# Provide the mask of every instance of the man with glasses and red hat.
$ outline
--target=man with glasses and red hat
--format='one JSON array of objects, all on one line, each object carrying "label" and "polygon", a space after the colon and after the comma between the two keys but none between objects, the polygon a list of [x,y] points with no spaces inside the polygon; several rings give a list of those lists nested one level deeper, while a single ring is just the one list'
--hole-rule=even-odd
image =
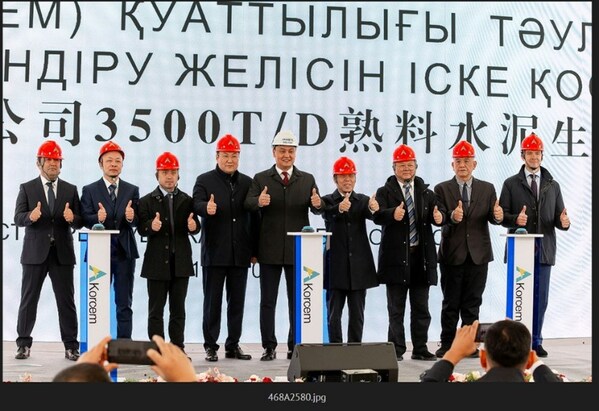
[{"label": "man with glasses and red hat", "polygon": [[521,157],[524,163],[518,173],[504,180],[499,202],[504,212],[503,226],[508,228],[508,233],[514,233],[519,228],[524,228],[528,234],[543,234],[542,238],[537,241],[535,251],[535,260],[539,262],[535,280],[538,284],[538,293],[535,289],[535,299],[536,309],[533,315],[532,347],[539,357],[547,357],[548,353],[542,346],[542,328],[548,303],[551,268],[555,264],[556,248],[556,228],[560,230],[568,230],[570,226],[570,220],[567,213],[562,196],[560,186],[547,169],[541,166],[544,148],[542,140],[533,132],[521,142]]},{"label": "man with glasses and red hat", "polygon": [[138,223],[137,210],[139,198],[139,187],[120,178],[124,163],[125,154],[121,147],[112,140],[101,146],[98,159],[99,166],[103,174],[100,179],[83,187],[81,199],[82,211],[85,226],[90,229],[96,224],[100,223],[108,230],[119,230],[118,234],[111,236],[111,280],[114,288],[117,326],[117,338],[125,338],[130,339],[132,334],[132,303],[136,260],[139,256],[134,234],[134,230]]},{"label": "man with glasses and red hat", "polygon": [[[447,223],[442,227],[438,258],[441,274],[440,282],[443,295],[441,321],[440,347],[435,353],[438,358],[442,358],[452,345],[460,318],[461,326],[468,325],[479,319],[479,312],[486,284],[489,262],[493,261],[492,245],[489,228],[489,224],[499,225],[503,220],[503,211],[498,202],[495,189],[492,183],[474,178],[473,173],[477,165],[474,146],[466,141],[461,141],[454,146],[451,163],[455,176],[449,180],[437,184],[434,190],[447,211],[446,219]],[[474,350],[469,356],[478,358],[478,350]]]},{"label": "man with glasses and red hat", "polygon": [[193,191],[194,210],[202,218],[201,259],[204,300],[203,305],[203,321],[202,325],[206,355],[205,360],[211,362],[218,361],[219,338],[221,326],[223,291],[226,290],[227,335],[224,344],[226,358],[250,360],[252,355],[244,353],[239,344],[242,332],[249,263],[256,262],[258,242],[258,213],[249,211],[244,208],[244,201],[252,182],[251,177],[239,171],[241,148],[239,141],[232,134],[226,134],[216,141],[216,167],[198,176]]},{"label": "man with glasses and red hat", "polygon": [[200,232],[200,222],[193,210],[193,201],[191,196],[179,189],[178,182],[180,178],[178,158],[172,152],[164,152],[156,158],[156,178],[159,186],[139,200],[138,213],[139,220],[138,229],[139,235],[148,239],[142,265],[141,276],[147,280],[148,303],[148,317],[147,330],[149,339],[156,335],[165,338],[164,321],[164,308],[168,300],[169,313],[168,332],[170,342],[185,351],[184,335],[186,319],[186,311],[185,307],[189,278],[195,275],[191,243],[189,236]]},{"label": "man with glasses and red hat", "polygon": [[378,286],[375,265],[365,220],[372,220],[379,207],[375,198],[354,191],[357,171],[354,161],[344,156],[336,160],[333,166],[333,179],[337,188],[333,193],[321,197],[324,221],[327,232],[331,232],[330,244],[325,254],[324,287],[327,291],[327,306],[329,343],[342,343],[342,312],[347,301],[348,319],[346,343],[362,343],[365,305],[367,290]]},{"label": "man with glasses and red hat", "polygon": [[81,228],[83,223],[80,210],[80,200],[76,186],[58,178],[61,172],[63,156],[60,146],[54,140],[46,140],[38,149],[36,162],[40,176],[20,185],[15,207],[14,222],[19,227],[25,227],[25,232],[21,257],[22,271],[21,299],[18,312],[17,329],[17,348],[16,359],[29,359],[33,342],[32,333],[36,320],[37,310],[43,285],[47,274],[50,278],[57,305],[61,339],[64,345],[66,359],[76,361],[79,357],[78,324],[74,294],[74,266],[76,262],[72,231]]},{"label": "man with glasses and red hat", "polygon": [[411,147],[402,144],[393,151],[393,166],[394,174],[388,178],[385,184],[377,190],[376,199],[379,205],[379,211],[372,217],[375,223],[382,226],[382,231],[378,259],[378,282],[386,285],[388,313],[389,317],[388,340],[394,344],[397,358],[400,362],[407,348],[404,327],[404,318],[407,298],[409,294],[410,308],[410,327],[412,346],[411,360],[436,361],[436,356],[427,349],[428,331],[431,320],[429,308],[429,287],[437,284],[437,250],[431,225],[440,226],[446,223],[445,208],[422,178],[416,176],[417,164],[415,152]]}]

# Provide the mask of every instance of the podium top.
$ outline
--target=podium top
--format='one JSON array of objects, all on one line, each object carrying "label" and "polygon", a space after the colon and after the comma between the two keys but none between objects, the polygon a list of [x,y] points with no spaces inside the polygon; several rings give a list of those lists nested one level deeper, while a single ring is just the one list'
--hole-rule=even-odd
[{"label": "podium top", "polygon": [[330,232],[320,231],[316,231],[314,232],[287,232],[287,235],[296,235],[309,237],[316,236],[329,236],[333,234]]},{"label": "podium top", "polygon": [[83,228],[79,229],[80,233],[91,234],[118,234],[121,232],[118,230],[92,230],[85,227]]},{"label": "podium top", "polygon": [[524,234],[506,233],[502,233],[501,236],[519,238],[529,238],[542,237],[545,235],[541,234]]}]

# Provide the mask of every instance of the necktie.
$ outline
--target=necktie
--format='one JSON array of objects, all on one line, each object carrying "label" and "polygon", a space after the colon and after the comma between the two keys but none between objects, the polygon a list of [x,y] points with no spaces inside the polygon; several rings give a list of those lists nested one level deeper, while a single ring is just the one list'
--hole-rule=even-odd
[{"label": "necktie", "polygon": [[536,174],[531,174],[531,183],[530,187],[535,200],[538,200],[538,189],[536,179]]},{"label": "necktie", "polygon": [[283,183],[284,185],[288,185],[289,180],[289,176],[288,172],[284,171],[282,172],[283,176]]},{"label": "necktie", "polygon": [[109,187],[109,195],[111,200],[114,205],[116,201],[116,191],[115,191],[117,187],[116,184],[111,184]]},{"label": "necktie", "polygon": [[48,194],[47,196],[48,200],[48,204],[51,211],[52,212],[54,211],[55,199],[55,194],[53,188],[53,182],[49,181],[45,184],[48,186]]},{"label": "necktie", "polygon": [[413,200],[411,194],[410,195],[411,184],[407,183],[404,187],[405,193],[404,198],[405,196],[405,203],[407,207],[409,220],[410,234],[410,246],[414,246],[418,239],[418,235],[416,227],[415,212]]},{"label": "necktie", "polygon": [[171,233],[171,252],[174,253],[175,251],[174,230],[174,197],[173,193],[169,193],[167,194],[169,210],[169,214]]},{"label": "necktie", "polygon": [[468,209],[469,204],[469,200],[467,188],[467,184],[465,183],[463,184],[462,193],[462,203],[464,212],[466,212]]}]

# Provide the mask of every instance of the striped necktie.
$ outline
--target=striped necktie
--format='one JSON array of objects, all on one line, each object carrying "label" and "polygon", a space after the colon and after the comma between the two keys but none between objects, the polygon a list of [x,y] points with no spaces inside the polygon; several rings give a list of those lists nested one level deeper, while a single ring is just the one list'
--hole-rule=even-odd
[{"label": "striped necktie", "polygon": [[418,240],[418,235],[416,227],[415,212],[413,200],[411,194],[410,195],[411,184],[407,183],[404,187],[405,193],[404,198],[405,196],[405,202],[408,212],[410,232],[410,246],[415,246]]}]

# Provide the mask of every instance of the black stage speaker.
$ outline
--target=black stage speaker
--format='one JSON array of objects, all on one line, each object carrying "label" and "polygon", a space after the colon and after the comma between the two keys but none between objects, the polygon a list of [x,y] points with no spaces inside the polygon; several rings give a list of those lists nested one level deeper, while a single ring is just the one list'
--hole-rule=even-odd
[{"label": "black stage speaker", "polygon": [[292,382],[299,378],[307,382],[343,382],[342,375],[347,375],[349,370],[375,370],[378,374],[378,380],[382,382],[398,382],[398,365],[394,345],[388,341],[383,343],[349,343],[313,344],[301,343],[295,345],[288,371],[288,381]]}]

